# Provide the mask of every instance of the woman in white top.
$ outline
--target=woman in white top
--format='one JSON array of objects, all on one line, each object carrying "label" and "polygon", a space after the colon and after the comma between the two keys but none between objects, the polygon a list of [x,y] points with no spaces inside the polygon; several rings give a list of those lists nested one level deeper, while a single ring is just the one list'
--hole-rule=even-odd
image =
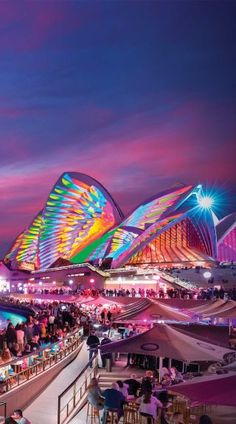
[{"label": "woman in white top", "polygon": [[162,404],[158,399],[151,394],[152,393],[147,392],[140,398],[136,401],[140,404],[139,411],[141,415],[144,414],[151,417],[155,420],[157,419],[158,415],[158,411],[159,407],[161,409],[163,405]]}]

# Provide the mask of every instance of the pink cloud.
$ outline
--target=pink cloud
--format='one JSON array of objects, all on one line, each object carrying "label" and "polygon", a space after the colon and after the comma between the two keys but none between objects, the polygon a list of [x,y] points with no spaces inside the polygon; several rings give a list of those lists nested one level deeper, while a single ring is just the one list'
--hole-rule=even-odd
[{"label": "pink cloud", "polygon": [[26,8],[22,8],[22,4],[15,2],[1,2],[0,7],[0,22],[2,30],[1,35],[1,42],[0,47],[3,51],[8,49],[19,52],[34,50],[42,46],[46,40],[56,38],[64,33],[69,32],[80,24],[80,19],[78,18],[78,14],[73,13],[73,4],[68,4],[65,9],[63,2],[55,4],[54,2],[48,2],[44,3],[38,2],[28,2]]}]

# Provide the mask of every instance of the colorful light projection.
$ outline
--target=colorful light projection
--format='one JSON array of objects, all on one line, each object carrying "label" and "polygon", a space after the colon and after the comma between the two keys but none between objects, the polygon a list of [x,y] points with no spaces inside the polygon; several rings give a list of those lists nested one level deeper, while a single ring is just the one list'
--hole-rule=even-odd
[{"label": "colorful light projection", "polygon": [[232,262],[236,261],[236,213],[234,213],[229,215],[223,219],[218,223],[216,227],[218,243],[218,260],[221,262]]},{"label": "colorful light projection", "polygon": [[121,220],[121,214],[108,192],[97,182],[93,179],[82,174],[70,173],[65,173],[58,181],[50,194],[43,213],[44,225],[41,235],[39,256],[40,254],[40,266],[44,268],[50,266],[59,256],[70,260],[87,246],[99,238]]},{"label": "colorful light projection", "polygon": [[90,177],[83,174],[75,173],[65,173],[59,179],[50,193],[44,209],[40,215],[40,222],[38,216],[30,228],[24,232],[20,240],[17,240],[6,260],[12,260],[11,255],[15,256],[14,264],[16,268],[20,268],[22,263],[27,264],[34,263],[36,269],[49,267],[59,258],[70,260],[86,247],[102,236],[113,227],[120,223],[123,216],[120,210],[109,194],[97,181]]},{"label": "colorful light projection", "polygon": [[33,270],[38,268],[39,264],[38,249],[39,238],[40,230],[42,226],[42,213],[40,212],[33,221],[27,230],[19,235],[16,240],[8,255],[6,256],[6,260],[11,264],[13,268]]},{"label": "colorful light projection", "polygon": [[164,231],[160,231],[155,239],[146,244],[144,248],[140,250],[130,259],[129,264],[135,265],[139,264],[158,263],[172,264],[176,263],[191,262],[193,263],[208,259],[204,243],[195,227],[189,218],[186,218],[181,221],[176,223],[176,220],[173,220],[174,225]]},{"label": "colorful light projection", "polygon": [[[215,232],[211,232],[212,218],[210,211],[204,214],[198,224],[199,212],[196,206],[197,194],[201,191],[201,187],[195,187],[187,186],[178,189],[174,189],[158,196],[145,204],[137,208],[119,227],[114,233],[106,250],[106,258],[113,258],[112,267],[116,268],[128,263],[148,263],[192,261],[198,261],[204,258],[209,260],[209,256],[214,256]],[[169,253],[170,247],[168,245],[171,238],[171,253]],[[159,241],[153,241],[159,237]]]},{"label": "colorful light projection", "polygon": [[[149,233],[148,229],[154,224],[161,221],[162,217],[164,217],[166,212],[170,210],[175,204],[181,202],[183,198],[188,196],[192,189],[192,186],[186,186],[169,190],[161,194],[141,205],[126,219],[125,219],[115,231],[108,244],[106,250],[105,257],[113,258],[113,267],[122,266],[127,260],[138,244],[141,243],[143,233],[147,234]],[[95,259],[94,254],[89,257],[89,259]],[[100,253],[97,250],[96,254]]]},{"label": "colorful light projection", "polygon": [[141,205],[122,223],[122,227],[126,226],[140,228],[138,229],[144,230],[148,226],[160,219],[163,215],[182,195],[186,195],[188,193],[192,190],[192,186],[185,186],[183,187],[169,190],[164,193],[157,196],[153,199]]},{"label": "colorful light projection", "polygon": [[129,262],[134,263],[144,261],[156,263],[165,262],[174,262],[176,257],[179,261],[189,260],[194,262],[203,257],[216,257],[216,245],[215,228],[211,211],[208,207],[203,214],[200,210],[198,200],[202,193],[202,187],[183,186],[168,190],[152,198],[136,208],[127,218],[122,221],[122,213],[109,194],[97,181],[83,174],[75,173],[65,173],[59,179],[50,193],[44,209],[36,218],[28,229],[18,237],[10,252],[4,259],[16,268],[40,269],[49,267],[59,260],[65,260],[76,263],[94,260],[98,263],[100,259],[112,259],[112,267],[117,268]]}]

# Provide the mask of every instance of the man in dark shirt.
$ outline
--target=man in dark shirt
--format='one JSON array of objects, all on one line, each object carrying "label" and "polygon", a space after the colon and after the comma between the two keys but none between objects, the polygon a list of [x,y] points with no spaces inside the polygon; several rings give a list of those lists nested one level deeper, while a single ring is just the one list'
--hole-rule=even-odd
[{"label": "man in dark shirt", "polygon": [[119,391],[119,387],[117,383],[112,383],[112,387],[110,389],[106,389],[103,393],[104,401],[104,413],[102,422],[104,423],[105,416],[107,410],[113,410],[117,411],[118,416],[118,420],[123,414],[123,406],[125,402],[125,398],[123,394]]},{"label": "man in dark shirt", "polygon": [[[89,348],[89,360],[90,362],[92,358],[98,351],[98,346],[100,342],[98,337],[96,335],[94,330],[92,330],[87,340],[87,345]],[[90,366],[92,367],[92,362]]]},{"label": "man in dark shirt", "polygon": [[128,384],[129,387],[128,390],[129,395],[133,395],[133,396],[137,397],[137,391],[140,389],[141,385],[136,379],[136,375],[134,374],[133,373],[130,377],[130,379],[125,380],[124,383]]},{"label": "man in dark shirt", "polygon": [[[101,351],[102,367],[105,368],[106,364],[106,359],[110,359],[111,361],[112,357],[112,353],[104,353]],[[111,341],[106,334],[104,334],[104,338],[101,341],[101,346],[102,346],[108,343],[111,343]]]}]

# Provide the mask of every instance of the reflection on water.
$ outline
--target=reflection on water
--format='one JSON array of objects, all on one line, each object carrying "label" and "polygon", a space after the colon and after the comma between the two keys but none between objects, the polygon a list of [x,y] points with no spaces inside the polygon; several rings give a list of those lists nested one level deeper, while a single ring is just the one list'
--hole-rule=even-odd
[{"label": "reflection on water", "polygon": [[0,310],[0,329],[3,329],[7,327],[8,323],[7,319],[8,320],[9,320],[13,323],[14,327],[17,323],[20,323],[26,321],[26,319],[24,316],[11,312]]}]

